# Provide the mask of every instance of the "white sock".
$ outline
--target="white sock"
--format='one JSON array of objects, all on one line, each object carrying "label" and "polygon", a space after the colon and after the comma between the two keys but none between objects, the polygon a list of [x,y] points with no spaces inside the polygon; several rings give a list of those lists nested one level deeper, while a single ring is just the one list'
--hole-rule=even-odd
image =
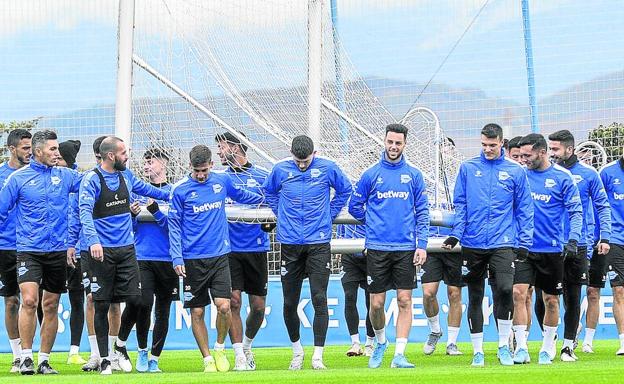
[{"label": "white sock", "polygon": [[20,338],[15,338],[17,339],[10,339],[9,341],[13,356],[13,360],[21,357],[21,342]]},{"label": "white sock", "polygon": [[553,344],[555,341],[555,336],[557,332],[557,327],[553,327],[544,325],[544,332],[542,348],[541,348],[540,352],[545,351],[549,353],[552,350]]},{"label": "white sock", "polygon": [[407,338],[397,338],[395,342],[396,343],[395,348],[395,356],[398,355],[404,355],[407,343]]},{"label": "white sock", "polygon": [[562,348],[569,347],[572,351],[573,347],[573,340],[565,339],[564,340]]},{"label": "white sock", "polygon": [[430,332],[435,333],[440,333],[441,329],[439,319],[439,314],[436,315],[432,317],[427,317],[428,324],[429,326]]},{"label": "white sock", "polygon": [[88,338],[91,353],[90,356],[93,357],[98,357],[99,359],[99,350],[97,342],[97,338],[96,335],[89,335]]},{"label": "white sock", "polygon": [[318,359],[322,360],[324,347],[314,346],[314,350],[312,358],[314,360],[318,360]]},{"label": "white sock", "polygon": [[246,336],[244,336],[243,339],[243,350],[251,350],[253,339],[251,339]]},{"label": "white sock", "polygon": [[583,342],[583,344],[586,344],[592,346],[593,344],[593,340],[595,333],[595,329],[587,328],[585,328],[585,334]]},{"label": "white sock", "polygon": [[378,344],[384,344],[387,342],[386,337],[385,331],[385,327],[384,327],[379,330],[374,330]]},{"label": "white sock", "polygon": [[516,351],[520,349],[523,349],[528,351],[527,339],[527,335],[526,328],[527,330],[527,325],[514,325],[513,328],[517,344],[517,348]]},{"label": "white sock", "polygon": [[373,345],[374,343],[375,337],[371,337],[367,336],[366,338],[366,342],[365,345]]},{"label": "white sock", "polygon": [[240,356],[244,356],[243,345],[242,343],[233,343],[232,346],[236,357]]},{"label": "white sock", "polygon": [[109,356],[112,355],[113,350],[113,346],[115,345],[117,338],[117,336],[114,336],[108,335],[108,346]]},{"label": "white sock", "polygon": [[294,355],[303,354],[304,352],[303,347],[299,339],[298,341],[292,342],[292,347],[293,353]]},{"label": "white sock", "polygon": [[126,345],[126,341],[122,340],[118,338],[117,338],[115,342],[115,344],[119,347],[125,347]]},{"label": "white sock", "polygon": [[619,334],[620,348],[624,348],[624,334]]},{"label": "white sock", "polygon": [[448,334],[447,345],[452,344],[457,344],[457,339],[459,334],[460,328],[458,327],[454,327],[448,326],[447,329]]},{"label": "white sock", "polygon": [[215,342],[213,350],[214,349],[216,351],[224,351],[225,349],[225,345],[226,344],[222,343]]},{"label": "white sock", "polygon": [[38,355],[38,365],[41,365],[43,362],[48,361],[49,361],[50,354],[48,353],[39,352]]},{"label": "white sock", "polygon": [[480,353],[478,352],[483,353],[483,334],[482,332],[480,333],[472,333],[470,337],[473,345],[473,354]]},{"label": "white sock", "polygon": [[500,319],[498,320],[499,330],[499,342],[498,344],[499,348],[502,347],[507,346],[509,342],[509,338],[511,333],[512,324],[512,320],[504,320]]},{"label": "white sock", "polygon": [[70,345],[70,349],[69,354],[72,355],[79,354],[79,346],[74,345]]},{"label": "white sock", "polygon": [[360,344],[359,334],[354,334],[356,335],[351,335],[351,340],[352,344]]},{"label": "white sock", "polygon": [[24,359],[29,358],[32,360],[33,358],[33,354],[32,349],[22,349],[21,354],[21,360],[24,361]]},{"label": "white sock", "polygon": [[158,362],[159,358],[159,356],[150,355],[149,360],[152,360]]},{"label": "white sock", "polygon": [[208,356],[207,356],[203,358],[204,364],[208,363],[206,362],[214,361],[214,358],[210,355]]},{"label": "white sock", "polygon": [[148,351],[148,348],[145,348],[141,349],[143,348],[138,348],[138,351],[141,352],[143,351],[146,352]]}]

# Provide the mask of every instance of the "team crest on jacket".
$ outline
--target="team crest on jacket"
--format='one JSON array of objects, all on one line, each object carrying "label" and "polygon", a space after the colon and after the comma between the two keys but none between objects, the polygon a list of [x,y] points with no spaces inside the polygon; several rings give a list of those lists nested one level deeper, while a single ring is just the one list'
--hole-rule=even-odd
[{"label": "team crest on jacket", "polygon": [[383,184],[383,179],[380,175],[378,178],[377,176],[376,184]]},{"label": "team crest on jacket", "polygon": [[213,192],[216,193],[220,193],[222,191],[223,187],[219,184],[215,184],[211,187],[213,188]]},{"label": "team crest on jacket", "polygon": [[510,178],[511,176],[505,171],[499,171],[498,175],[498,179],[501,181],[504,181]]},{"label": "team crest on jacket", "polygon": [[551,188],[555,186],[556,184],[555,180],[549,178],[545,179],[544,187],[546,188]]},{"label": "team crest on jacket", "polygon": [[246,184],[247,188],[251,188],[258,187],[259,185],[259,184],[255,179],[251,178],[248,178]]},{"label": "team crest on jacket", "polygon": [[475,173],[475,177],[482,177],[482,172],[479,170],[478,169]]},{"label": "team crest on jacket", "polygon": [[411,182],[412,179],[410,175],[408,174],[401,174],[400,178],[400,182],[403,184],[407,184],[407,183]]},{"label": "team crest on jacket", "polygon": [[581,175],[576,175],[576,174],[571,176],[573,176],[573,179],[575,183],[576,184],[577,184],[584,180],[583,179]]},{"label": "team crest on jacket", "polygon": [[54,185],[58,185],[61,181],[61,180],[58,176],[55,176],[51,177],[51,183]]},{"label": "team crest on jacket", "polygon": [[312,178],[316,178],[320,176],[321,175],[321,171],[319,169],[315,168],[313,169],[311,169],[310,174]]},{"label": "team crest on jacket", "polygon": [[620,185],[620,180],[619,178],[615,178],[613,182],[614,185]]},{"label": "team crest on jacket", "polygon": [[192,190],[189,196],[189,200],[192,199],[196,199],[198,196],[197,192],[193,191]]}]

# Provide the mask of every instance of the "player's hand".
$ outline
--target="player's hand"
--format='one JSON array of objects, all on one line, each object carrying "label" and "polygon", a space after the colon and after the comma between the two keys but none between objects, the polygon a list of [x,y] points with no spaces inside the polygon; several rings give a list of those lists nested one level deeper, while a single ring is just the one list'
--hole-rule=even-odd
[{"label": "player's hand", "polygon": [[597,251],[599,255],[605,255],[609,253],[610,249],[610,245],[608,241],[609,240],[600,240],[600,241],[597,246]]},{"label": "player's hand", "polygon": [[515,250],[516,257],[516,261],[523,262],[525,262],[528,258],[528,253],[529,255],[528,249],[521,247],[520,247]]},{"label": "player's hand", "polygon": [[98,243],[99,244],[95,244],[90,247],[90,253],[92,258],[97,261],[103,262],[104,258],[102,245]]},{"label": "player's hand", "polygon": [[131,203],[129,207],[132,215],[134,217],[138,215],[140,213],[141,209],[140,205],[138,201],[133,201],[135,202]]},{"label": "player's hand", "polygon": [[262,226],[261,227],[262,231],[267,232],[267,233],[273,231],[274,228],[276,228],[277,223],[264,223],[260,225]]},{"label": "player's hand", "polygon": [[75,268],[76,260],[76,250],[74,247],[70,247],[67,251],[67,265],[72,268]]},{"label": "player's hand", "polygon": [[422,266],[425,262],[427,258],[427,254],[426,250],[422,249],[417,249],[414,254],[413,263],[416,266]]},{"label": "player's hand", "polygon": [[151,198],[150,197],[147,201],[146,209],[153,215],[157,212],[159,211],[159,206],[157,202]]},{"label": "player's hand", "polygon": [[185,266],[186,265],[182,264],[174,267],[174,269],[177,275],[179,276],[186,277]]},{"label": "player's hand", "polygon": [[578,243],[576,240],[570,239],[566,245],[565,244],[563,255],[564,260],[569,257],[576,258],[576,257],[578,253]]},{"label": "player's hand", "polygon": [[443,249],[450,250],[454,248],[459,242],[459,241],[460,240],[455,237],[450,236],[443,242],[442,247]]}]

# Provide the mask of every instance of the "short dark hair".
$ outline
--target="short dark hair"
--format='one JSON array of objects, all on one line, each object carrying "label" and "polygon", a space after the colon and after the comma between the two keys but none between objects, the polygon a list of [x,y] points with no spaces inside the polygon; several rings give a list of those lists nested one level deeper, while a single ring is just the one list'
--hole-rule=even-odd
[{"label": "short dark hair", "polygon": [[43,146],[48,140],[57,140],[57,135],[54,131],[50,130],[43,130],[36,132],[32,137],[32,147],[35,148]]},{"label": "short dark hair", "polygon": [[32,135],[28,130],[24,129],[15,129],[11,131],[10,132],[7,138],[7,147],[13,146],[16,147],[22,139],[31,139]]},{"label": "short dark hair", "polygon": [[117,146],[119,142],[123,142],[123,140],[117,137],[113,136],[107,136],[102,141],[99,148],[99,154],[101,155],[105,155],[112,152],[116,152],[117,150]]},{"label": "short dark hair", "polygon": [[533,150],[538,150],[542,149],[547,150],[547,144],[545,139],[543,135],[535,133],[532,133],[525,136],[520,140],[519,145],[521,147],[527,145],[531,145]]},{"label": "short dark hair", "polygon": [[548,139],[552,141],[556,141],[560,142],[566,147],[572,146],[573,148],[575,145],[575,141],[574,137],[570,131],[568,130],[560,130],[553,133],[548,136]]},{"label": "short dark hair", "polygon": [[503,139],[502,147],[506,150],[510,149],[509,148],[509,139],[505,138],[506,139]]},{"label": "short dark hair", "polygon": [[311,138],[305,135],[299,135],[294,138],[292,142],[291,148],[291,152],[296,158],[301,159],[305,159],[311,155],[314,151],[314,144]]},{"label": "short dark hair", "polygon": [[144,154],[143,157],[145,160],[155,158],[163,159],[168,161],[169,160],[169,156],[162,150],[159,148],[154,148],[156,147],[148,149]]},{"label": "short dark hair", "polygon": [[390,132],[398,133],[404,135],[404,140],[407,140],[408,128],[402,124],[394,123],[386,126],[385,131],[385,135],[386,135]]},{"label": "short dark hair", "polygon": [[195,145],[191,150],[189,154],[190,162],[193,167],[197,167],[198,166],[206,163],[211,162],[211,155],[212,157],[211,150],[205,145]]},{"label": "short dark hair", "polygon": [[520,148],[520,141],[522,138],[522,136],[517,136],[509,140],[508,145],[508,147],[510,150],[516,148]]},{"label": "short dark hair", "polygon": [[93,152],[95,155],[99,155],[100,153],[100,146],[103,140],[107,138],[109,136],[101,136],[97,138],[96,138],[94,142],[93,143]]},{"label": "short dark hair", "polygon": [[500,125],[499,125],[495,123],[488,123],[483,127],[481,131],[481,135],[485,136],[487,138],[494,139],[492,138],[497,138],[501,140],[503,139],[503,131]]},{"label": "short dark hair", "polygon": [[[241,141],[239,137],[228,131],[225,132],[220,134],[215,135],[215,142],[225,141],[226,142],[230,144],[235,144],[239,145],[244,155],[247,151],[248,147],[243,143]],[[247,137],[243,132],[239,131],[237,133],[246,138]]]}]

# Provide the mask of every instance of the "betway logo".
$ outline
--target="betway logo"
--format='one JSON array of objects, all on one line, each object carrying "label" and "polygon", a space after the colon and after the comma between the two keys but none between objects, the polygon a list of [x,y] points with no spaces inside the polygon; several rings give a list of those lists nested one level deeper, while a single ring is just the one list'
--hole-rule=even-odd
[{"label": "betway logo", "polygon": [[213,209],[220,209],[222,205],[222,201],[216,201],[218,202],[207,203],[197,206],[194,205],[193,208],[194,213],[199,213],[209,211]]},{"label": "betway logo", "polygon": [[532,197],[534,200],[541,201],[548,203],[550,201],[551,197],[551,195],[545,194],[540,194],[533,192],[531,192]]},{"label": "betway logo", "polygon": [[400,199],[407,200],[409,196],[409,192],[398,191],[394,191],[390,190],[390,191],[383,192],[377,191],[377,198],[380,199],[398,198]]},{"label": "betway logo", "polygon": [[615,192],[613,192],[614,199],[617,200],[624,200],[624,193],[620,194],[619,194]]}]

